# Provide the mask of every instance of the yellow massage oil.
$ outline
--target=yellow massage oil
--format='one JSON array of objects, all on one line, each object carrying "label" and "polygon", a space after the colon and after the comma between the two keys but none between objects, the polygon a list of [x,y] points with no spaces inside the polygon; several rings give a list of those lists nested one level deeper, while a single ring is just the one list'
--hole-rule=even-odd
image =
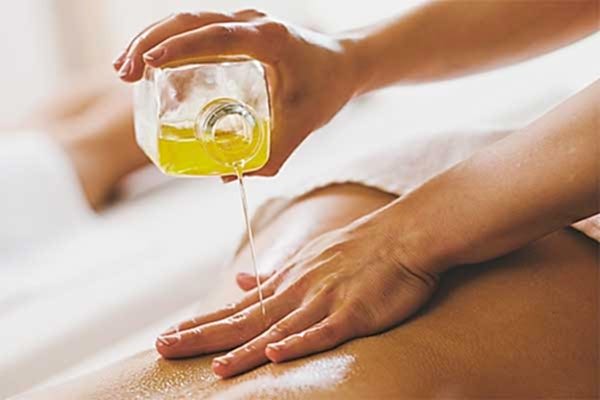
[{"label": "yellow massage oil", "polygon": [[[246,160],[240,169],[242,174],[260,169],[268,161],[270,145],[269,141],[270,133],[269,121],[265,119],[258,122],[251,137],[251,142],[247,142],[244,137],[230,131],[215,131],[213,142],[205,143],[196,137],[193,121],[176,125],[162,124],[158,135],[158,166],[166,173],[172,175],[202,176],[209,175],[237,175],[236,162],[240,160]],[[254,146],[259,146],[254,156],[248,153]]]}]

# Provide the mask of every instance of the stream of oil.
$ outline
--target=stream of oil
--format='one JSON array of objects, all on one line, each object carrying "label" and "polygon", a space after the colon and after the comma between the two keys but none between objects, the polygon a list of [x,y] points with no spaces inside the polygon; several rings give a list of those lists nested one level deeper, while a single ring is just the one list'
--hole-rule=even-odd
[{"label": "stream of oil", "polygon": [[263,294],[259,274],[257,259],[252,229],[249,216],[246,192],[244,184],[243,175],[241,168],[236,168],[236,174],[239,182],[240,194],[247,233],[248,241],[250,248],[254,274],[255,276],[260,305],[263,317],[266,318],[266,310],[265,310]]}]

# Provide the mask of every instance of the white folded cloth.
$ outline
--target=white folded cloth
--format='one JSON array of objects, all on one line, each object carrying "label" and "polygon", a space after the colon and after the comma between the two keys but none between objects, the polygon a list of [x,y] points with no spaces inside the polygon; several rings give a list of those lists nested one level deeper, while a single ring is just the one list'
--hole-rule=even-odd
[{"label": "white folded cloth", "polygon": [[59,145],[43,132],[29,131],[2,133],[0,137],[0,259],[10,253],[31,251],[38,241],[75,225],[81,224],[94,216],[86,201],[77,176],[68,158]]},{"label": "white folded cloth", "polygon": [[[512,132],[508,130],[458,130],[454,131],[424,133],[410,135],[409,139],[397,141],[392,145],[362,157],[346,160],[335,168],[316,171],[309,175],[291,177],[284,174],[277,178],[277,183],[272,185],[280,189],[258,207],[253,220],[253,227],[258,230],[285,208],[293,199],[320,187],[342,183],[357,183],[400,196],[414,189],[430,178],[466,158],[478,150],[499,140]],[[573,227],[600,243],[600,214],[573,225]]]}]

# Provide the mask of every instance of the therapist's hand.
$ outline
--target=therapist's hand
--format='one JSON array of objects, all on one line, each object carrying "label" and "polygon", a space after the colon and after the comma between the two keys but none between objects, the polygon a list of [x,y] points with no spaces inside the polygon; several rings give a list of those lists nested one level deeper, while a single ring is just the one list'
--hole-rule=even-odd
[{"label": "therapist's hand", "polygon": [[327,123],[348,101],[355,94],[355,63],[351,61],[345,40],[294,26],[270,18],[257,10],[244,10],[232,14],[210,13],[182,13],[171,16],[150,26],[138,35],[115,61],[114,66],[122,80],[132,82],[139,80],[142,76],[145,65],[159,67],[184,61],[214,59],[224,55],[247,55],[262,62],[266,68],[273,119],[271,157],[267,165],[255,174],[268,176],[276,174],[282,165],[295,149],[311,132]]},{"label": "therapist's hand", "polygon": [[436,274],[428,272],[425,261],[415,259],[415,253],[401,243],[402,239],[391,234],[391,225],[376,212],[358,220],[348,226],[323,234],[308,244],[281,269],[264,282],[266,320],[262,315],[256,290],[249,294],[240,302],[230,307],[183,322],[160,336],[156,343],[158,352],[168,358],[185,357],[230,350],[228,354],[213,359],[213,370],[219,376],[228,377],[238,374],[270,361],[280,362],[327,350],[353,338],[374,334],[394,326],[406,319],[426,303],[437,286],[438,278]]}]

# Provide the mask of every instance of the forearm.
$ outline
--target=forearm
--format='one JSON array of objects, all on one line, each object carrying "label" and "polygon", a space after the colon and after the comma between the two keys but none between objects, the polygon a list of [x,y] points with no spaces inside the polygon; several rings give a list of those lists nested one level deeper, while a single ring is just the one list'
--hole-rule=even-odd
[{"label": "forearm", "polygon": [[368,28],[343,34],[354,67],[358,94],[396,83],[412,83],[446,79],[481,71],[516,62],[548,52],[588,35],[598,29],[598,4],[596,0],[574,0],[570,1],[444,1],[432,2],[417,8],[406,14]]},{"label": "forearm", "polygon": [[100,209],[113,194],[118,181],[147,162],[146,157],[136,144],[133,133],[133,124],[131,114],[131,105],[127,96],[120,102],[110,98],[105,105],[98,105],[75,117],[58,122],[50,123],[46,127],[50,136],[62,147],[72,162],[73,167],[79,178],[83,190],[90,205],[95,209]]},{"label": "forearm", "polygon": [[392,239],[402,237],[403,248],[414,261],[416,267],[431,268],[437,272],[459,264],[479,262],[502,255],[540,237],[598,212],[599,204],[600,144],[600,80],[524,129],[490,146],[429,181],[413,192],[381,211],[379,215]]}]

